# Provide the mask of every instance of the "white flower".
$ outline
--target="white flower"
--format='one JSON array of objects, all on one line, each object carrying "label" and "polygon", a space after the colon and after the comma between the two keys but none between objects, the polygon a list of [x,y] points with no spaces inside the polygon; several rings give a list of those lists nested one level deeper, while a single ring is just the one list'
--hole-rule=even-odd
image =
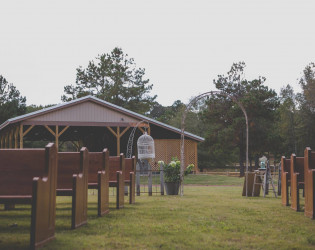
[{"label": "white flower", "polygon": [[172,167],[176,167],[176,162],[175,161],[171,161],[170,164]]}]

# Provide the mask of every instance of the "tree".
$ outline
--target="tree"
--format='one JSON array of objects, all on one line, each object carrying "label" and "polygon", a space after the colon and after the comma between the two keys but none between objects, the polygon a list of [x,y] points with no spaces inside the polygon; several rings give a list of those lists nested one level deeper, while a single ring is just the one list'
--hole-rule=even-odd
[{"label": "tree", "polygon": [[233,161],[238,150],[241,169],[243,173],[245,158],[245,145],[246,131],[244,115],[239,106],[232,101],[230,97],[234,97],[243,105],[247,113],[249,128],[249,157],[251,162],[254,158],[257,165],[259,155],[270,151],[270,146],[275,138],[272,130],[275,117],[275,111],[279,104],[276,92],[264,85],[265,77],[260,77],[251,81],[244,79],[244,74],[245,62],[234,63],[226,76],[220,74],[214,82],[215,87],[229,96],[223,95],[218,95],[208,100],[208,109],[204,111],[204,121],[212,125],[209,128],[207,138],[212,147],[212,152],[217,151],[217,156],[213,154],[213,157],[221,156],[220,162],[225,161],[226,163]]},{"label": "tree", "polygon": [[290,155],[293,153],[297,153],[297,149],[298,141],[296,134],[298,119],[298,111],[296,105],[296,96],[293,89],[290,85],[288,85],[281,89],[280,94],[280,105],[277,111],[278,116],[276,128],[279,135],[281,143],[279,146],[280,152],[285,155]]},{"label": "tree", "polygon": [[315,123],[315,63],[311,63],[306,66],[303,72],[303,75],[300,80],[299,83],[302,88],[302,93],[297,94],[297,98],[299,105],[299,109],[298,116],[299,120],[300,118],[299,125],[296,130],[297,136],[299,140],[297,148],[298,148],[296,153],[302,153],[306,146],[313,148],[315,148],[315,129],[314,131]]},{"label": "tree", "polygon": [[182,114],[182,112],[185,107],[183,103],[179,100],[177,100],[170,106],[163,106],[160,104],[156,102],[153,107],[151,111],[149,116],[154,119],[155,119],[164,123],[166,123],[179,128],[180,126],[180,120],[178,124],[174,124],[173,120],[178,116]]},{"label": "tree", "polygon": [[143,114],[149,113],[157,96],[149,96],[149,92],[151,91],[153,85],[149,83],[149,79],[144,79],[145,69],[141,68],[137,68],[133,58],[128,58],[128,55],[123,53],[122,49],[118,48],[114,48],[110,54],[102,54],[96,57],[96,62],[90,61],[87,68],[83,69],[81,66],[77,68],[76,79],[76,86],[68,85],[63,88],[65,93],[62,97],[62,101],[67,101],[88,95],[92,95],[109,102],[133,111]]},{"label": "tree", "polygon": [[12,83],[8,83],[8,82],[1,74],[0,76],[0,124],[13,117],[25,114],[26,110],[26,97],[21,96],[20,93]]}]

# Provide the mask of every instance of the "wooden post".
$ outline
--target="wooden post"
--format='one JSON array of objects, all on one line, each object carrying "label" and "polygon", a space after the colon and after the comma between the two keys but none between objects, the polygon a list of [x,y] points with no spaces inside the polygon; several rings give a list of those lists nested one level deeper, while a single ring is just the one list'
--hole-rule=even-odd
[{"label": "wooden post", "polygon": [[20,127],[20,148],[23,148],[23,139],[26,134],[29,133],[29,132],[34,126],[35,125],[31,125],[24,133],[23,130],[23,124],[21,124]]},{"label": "wooden post", "polygon": [[59,126],[57,125],[56,124],[55,133],[49,126],[45,125],[44,125],[47,130],[55,137],[55,141],[57,149],[58,152],[59,144],[59,138],[69,127],[70,126],[66,126],[59,134]]},{"label": "wooden post", "polygon": [[117,138],[116,136],[117,140],[117,156],[121,155],[120,154],[120,127],[117,127]]},{"label": "wooden post", "polygon": [[3,148],[7,148],[8,144],[8,132],[6,132],[5,137],[5,147]]},{"label": "wooden post", "polygon": [[140,166],[141,162],[139,159],[136,164],[136,190],[137,196],[140,196],[140,168],[141,170]]},{"label": "wooden post", "polygon": [[148,192],[149,196],[152,196],[152,170],[151,165],[148,160],[145,160],[145,164],[147,165],[148,173]]},{"label": "wooden post", "polygon": [[60,126],[56,125],[55,134],[55,141],[57,149],[57,153],[58,152],[59,146],[59,127]]},{"label": "wooden post", "polygon": [[23,146],[23,124],[21,124],[20,127],[20,147],[22,150]]},{"label": "wooden post", "polygon": [[19,148],[18,147],[18,139],[19,127],[16,127],[14,131],[14,141],[15,149]]},{"label": "wooden post", "polygon": [[124,132],[120,132],[120,127],[117,127],[117,131],[116,129],[117,132],[114,131],[111,127],[107,127],[110,131],[116,138],[117,142],[117,156],[121,155],[120,154],[120,138],[127,132],[130,127],[126,127],[123,131]]},{"label": "wooden post", "polygon": [[12,139],[13,135],[12,137],[13,130],[10,130],[8,134],[9,146],[9,148],[13,148],[12,145]]},{"label": "wooden post", "polygon": [[1,134],[1,146],[0,144],[1,148],[4,148],[4,136],[5,135]]}]

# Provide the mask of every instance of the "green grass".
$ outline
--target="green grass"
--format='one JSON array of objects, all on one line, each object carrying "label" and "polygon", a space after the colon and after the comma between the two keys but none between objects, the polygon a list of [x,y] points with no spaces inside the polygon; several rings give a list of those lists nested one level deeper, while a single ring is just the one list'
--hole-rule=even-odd
[{"label": "green grass", "polygon": [[243,183],[243,178],[235,177],[231,177],[220,175],[187,175],[186,177],[185,175],[184,182],[185,184],[200,185],[232,185],[232,186],[236,185],[241,186]]},{"label": "green grass", "polygon": [[[250,198],[242,197],[242,179],[233,177],[220,176],[224,179],[215,179],[219,176],[208,176],[209,180],[199,178],[189,180],[197,185],[186,185],[184,189],[184,196],[152,196],[142,195],[136,198],[136,204],[132,205],[126,204],[125,209],[115,210],[114,197],[111,197],[111,210],[109,214],[101,218],[97,218],[96,201],[97,193],[90,193],[89,200],[89,218],[87,225],[75,230],[70,230],[71,212],[71,200],[67,197],[58,197],[56,221],[56,239],[43,247],[43,249],[177,249],[315,249],[315,221],[305,217],[302,212],[296,212],[287,207],[282,207],[280,198],[273,198],[270,194],[267,198],[260,197]],[[29,206],[15,206],[19,209],[12,211],[0,211],[0,249],[27,249],[29,242],[30,210]],[[212,184],[216,186],[201,186],[201,183]]]}]

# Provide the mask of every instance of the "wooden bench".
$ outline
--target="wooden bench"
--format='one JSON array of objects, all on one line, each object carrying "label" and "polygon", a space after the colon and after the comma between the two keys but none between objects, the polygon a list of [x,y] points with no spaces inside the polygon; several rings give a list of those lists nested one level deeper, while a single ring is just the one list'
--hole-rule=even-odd
[{"label": "wooden bench", "polygon": [[291,161],[290,159],[286,159],[285,156],[282,156],[281,159],[281,193],[282,205],[287,206],[289,206],[289,188],[291,184],[291,167],[290,163]]},{"label": "wooden bench", "polygon": [[58,171],[57,192],[57,196],[72,196],[72,217],[71,228],[74,229],[87,223],[87,211],[88,189],[88,176],[89,158],[89,154],[87,148],[83,147],[79,152],[58,152]]},{"label": "wooden bench", "polygon": [[98,216],[102,216],[109,213],[109,151],[106,149],[104,149],[103,152],[89,152],[89,164],[88,187],[90,189],[98,189]]},{"label": "wooden bench", "polygon": [[305,208],[304,212],[305,216],[309,217],[310,218],[315,219],[315,152],[313,151],[308,147],[307,147],[304,152],[304,178],[305,184],[304,182],[305,188]]},{"label": "wooden bench", "polygon": [[41,246],[47,242],[55,238],[55,224],[56,202],[57,168],[57,150],[54,144],[50,143],[43,149],[1,149],[0,152],[0,203],[5,205],[16,204],[31,204],[32,208],[31,213],[30,249],[34,249]]},{"label": "wooden bench", "polygon": [[119,209],[124,207],[124,186],[125,166],[125,158],[123,154],[120,154],[120,156],[110,156],[109,159],[109,186],[112,187],[116,187],[116,208]]},{"label": "wooden bench", "polygon": [[297,158],[295,154],[292,154],[291,157],[291,208],[295,210],[295,211],[299,211],[300,209],[300,202],[299,193],[300,189],[304,189],[304,157],[298,157]]},{"label": "wooden bench", "polygon": [[136,163],[136,159],[134,155],[132,158],[125,158],[125,179],[124,181],[125,185],[129,186],[129,202],[130,204],[134,204],[135,202],[135,179]]}]

